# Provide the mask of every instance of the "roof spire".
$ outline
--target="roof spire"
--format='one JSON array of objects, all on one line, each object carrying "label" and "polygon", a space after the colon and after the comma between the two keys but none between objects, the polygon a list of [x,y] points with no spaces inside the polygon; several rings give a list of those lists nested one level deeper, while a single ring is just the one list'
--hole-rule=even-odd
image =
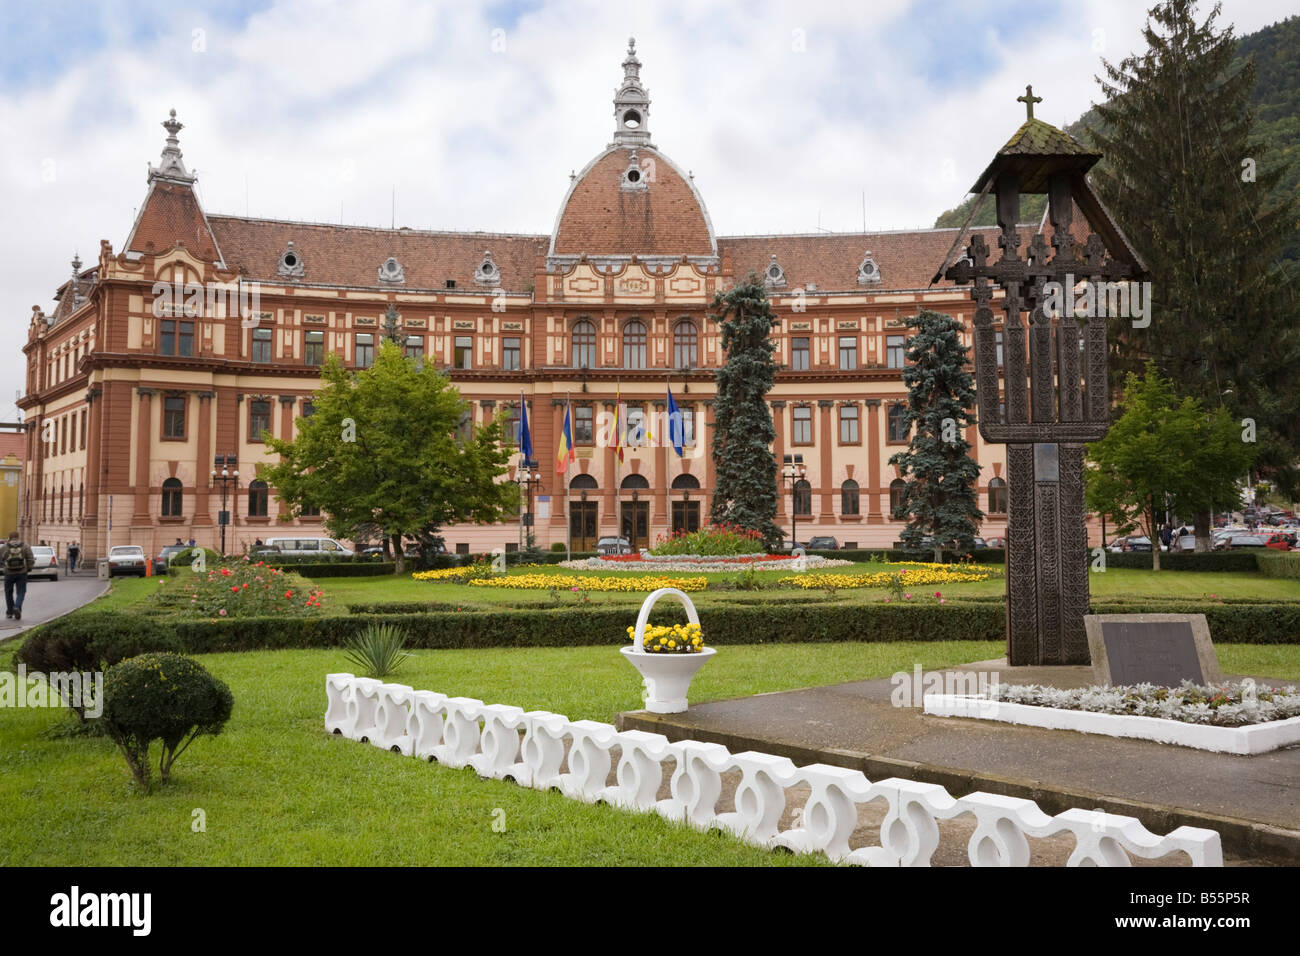
[{"label": "roof spire", "polygon": [[177,135],[184,125],[176,119],[176,111],[172,109],[167,120],[163,121],[161,125],[167,130],[168,135],[161,157],[160,165],[156,168],[151,165],[149,171],[149,182],[159,178],[182,183],[193,183],[196,177],[188,173],[183,161]]},{"label": "roof spire", "polygon": [[627,55],[623,62],[624,76],[622,84],[616,89],[614,103],[615,131],[612,145],[639,146],[652,146],[648,125],[650,106],[648,92],[642,85],[639,73],[641,62],[635,54],[635,38],[629,38]]}]

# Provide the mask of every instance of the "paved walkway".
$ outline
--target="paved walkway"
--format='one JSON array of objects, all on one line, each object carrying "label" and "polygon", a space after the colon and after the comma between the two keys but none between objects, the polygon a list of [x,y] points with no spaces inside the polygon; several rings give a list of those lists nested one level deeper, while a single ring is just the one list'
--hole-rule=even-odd
[{"label": "paved walkway", "polygon": [[43,579],[29,580],[21,620],[0,619],[0,642],[6,641],[32,627],[77,609],[105,592],[110,582],[98,580],[93,567],[87,572],[80,571],[70,576],[61,571],[58,581],[50,581]]},{"label": "paved walkway", "polygon": [[[1222,834],[1225,849],[1244,856],[1300,862],[1300,746],[1256,756],[1236,756],[1150,742],[1020,726],[984,720],[927,716],[917,707],[894,707],[889,700],[893,685],[888,678],[700,704],[677,716],[632,712],[619,715],[618,727],[661,733],[673,740],[688,738],[724,744],[733,752],[755,750],[791,758],[797,765],[819,762],[859,769],[871,780],[894,776],[944,785],[955,797],[977,790],[1033,799],[1049,814],[1077,807],[1137,816],[1152,832],[1163,833],[1183,824],[1213,828]],[[959,668],[963,671],[997,671],[1004,682],[1081,686],[1091,683],[1090,667],[1011,668],[1003,661],[985,661]],[[1285,686],[1285,681],[1256,676],[1258,682]]]}]

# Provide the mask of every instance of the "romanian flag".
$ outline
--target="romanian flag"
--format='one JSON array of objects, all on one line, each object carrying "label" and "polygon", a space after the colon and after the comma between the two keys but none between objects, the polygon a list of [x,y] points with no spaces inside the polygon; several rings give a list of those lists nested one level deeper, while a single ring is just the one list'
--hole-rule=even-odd
[{"label": "romanian flag", "polygon": [[622,434],[623,427],[623,423],[620,419],[621,409],[621,387],[616,396],[613,426],[613,446],[620,464],[624,463],[623,437]]},{"label": "romanian flag", "polygon": [[576,459],[573,440],[569,405],[566,402],[566,409],[557,454],[557,461],[556,470],[557,474],[567,473],[568,468]]},{"label": "romanian flag", "polygon": [[519,447],[525,461],[531,461],[533,454],[533,448],[528,420],[527,403],[521,391],[519,434]]}]

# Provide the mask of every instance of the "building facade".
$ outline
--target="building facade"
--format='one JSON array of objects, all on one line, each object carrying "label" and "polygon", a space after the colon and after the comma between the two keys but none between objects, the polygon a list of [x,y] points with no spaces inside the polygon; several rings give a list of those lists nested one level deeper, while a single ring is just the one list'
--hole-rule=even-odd
[{"label": "building facade", "polygon": [[[805,475],[783,483],[776,522],[799,537],[834,536],[841,546],[889,546],[903,527],[890,513],[902,483],[888,457],[904,447],[902,366],[906,318],[925,308],[955,315],[969,328],[973,309],[967,289],[930,281],[955,240],[957,230],[719,237],[692,176],[654,145],[640,61],[630,45],[615,98],[613,139],[569,183],[549,235],[389,230],[208,214],[201,208],[179,147],[180,124],[172,112],[160,164],[149,168],[146,197],[120,251],[105,240],[89,267],[76,260],[50,314],[34,308],[27,343],[25,489],[19,525],[29,540],[65,546],[79,539],[88,558],[103,555],[111,544],[137,543],[150,553],[178,538],[216,547],[226,512],[227,551],[275,534],[325,535],[320,515],[289,515],[258,473],[269,460],[262,432],[289,438],[310,406],[327,351],[354,369],[368,366],[382,337],[395,331],[411,358],[445,368],[480,424],[502,414],[518,419],[521,394],[527,402],[540,482],[531,487],[533,530],[542,548],[570,538],[574,550],[588,550],[599,536],[623,533],[643,546],[676,529],[705,523],[714,482],[710,443],[715,370],[725,359],[708,305],[714,295],[752,272],[762,277],[780,321],[773,334],[780,371],[771,394],[777,463],[799,456]],[[983,443],[974,425],[965,432],[980,465],[979,494],[985,536],[1004,534],[1006,515],[1003,448]],[[444,529],[448,549],[481,551],[514,546],[522,534],[516,522]],[[670,389],[684,416],[685,453],[679,457],[655,423]],[[619,457],[605,428],[621,400],[624,422],[651,436]],[[566,408],[571,409],[577,463],[558,474],[554,457]],[[224,483],[212,477],[224,467],[239,477]]]}]

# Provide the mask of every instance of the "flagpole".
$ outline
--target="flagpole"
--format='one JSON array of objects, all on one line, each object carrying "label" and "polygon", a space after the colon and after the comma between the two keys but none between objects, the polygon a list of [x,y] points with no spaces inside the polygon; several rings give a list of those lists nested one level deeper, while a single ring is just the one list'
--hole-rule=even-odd
[{"label": "flagpole", "polygon": [[[569,490],[567,478],[567,463],[564,478],[564,485],[566,508],[566,513],[564,517],[566,525],[566,562],[572,560],[571,544],[572,504],[569,494]],[[571,393],[566,391],[566,414],[570,411]]]}]

